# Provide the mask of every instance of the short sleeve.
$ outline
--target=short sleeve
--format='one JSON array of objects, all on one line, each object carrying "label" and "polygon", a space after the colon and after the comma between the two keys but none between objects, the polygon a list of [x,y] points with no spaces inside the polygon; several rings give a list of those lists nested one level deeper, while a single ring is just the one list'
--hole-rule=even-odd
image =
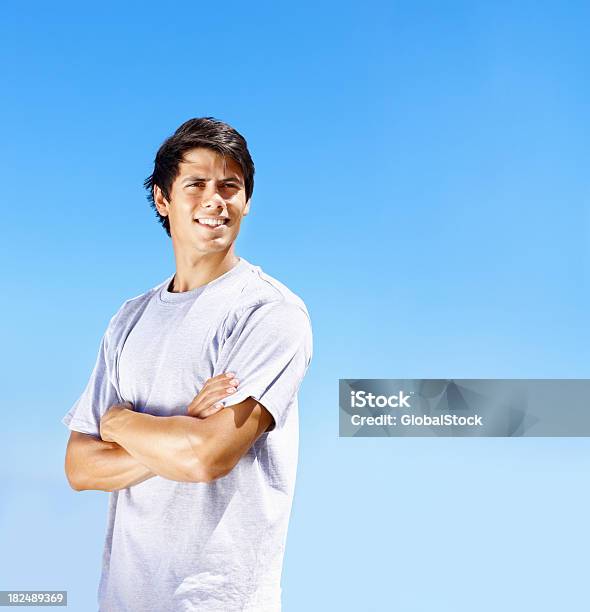
[{"label": "short sleeve", "polygon": [[237,392],[221,401],[226,407],[237,404],[252,396],[272,414],[274,422],[267,431],[279,430],[284,425],[290,407],[297,393],[311,361],[313,348],[312,328],[307,312],[296,304],[285,301],[275,301],[261,304],[247,309],[238,317],[237,322],[223,344],[215,367],[214,376],[227,372],[234,372],[239,382]]},{"label": "short sleeve", "polygon": [[116,314],[111,320],[101,340],[97,358],[92,372],[85,389],[72,407],[61,420],[70,430],[90,434],[100,438],[100,419],[112,404],[120,403],[120,398],[114,380],[110,346],[111,328],[115,319]]}]

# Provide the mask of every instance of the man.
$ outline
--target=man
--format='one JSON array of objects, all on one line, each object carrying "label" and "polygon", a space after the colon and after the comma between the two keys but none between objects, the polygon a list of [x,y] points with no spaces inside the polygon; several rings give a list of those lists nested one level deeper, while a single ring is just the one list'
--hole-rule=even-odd
[{"label": "man", "polygon": [[76,491],[95,489],[110,492],[107,529],[98,599],[101,612],[247,611],[279,612],[282,563],[296,475],[298,448],[298,390],[312,358],[312,329],[305,303],[284,285],[235,253],[234,246],[244,216],[248,215],[253,188],[254,166],[244,138],[229,125],[207,116],[185,122],[162,144],[155,158],[154,171],[145,182],[151,204],[172,242],[177,271],[147,292],[125,301],[108,323],[88,386],[62,421],[71,431],[64,464],[68,481]]}]

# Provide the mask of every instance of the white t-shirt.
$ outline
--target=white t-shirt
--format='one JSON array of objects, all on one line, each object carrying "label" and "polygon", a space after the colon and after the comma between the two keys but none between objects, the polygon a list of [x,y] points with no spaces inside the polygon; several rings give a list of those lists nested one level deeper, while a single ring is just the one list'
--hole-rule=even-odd
[{"label": "white t-shirt", "polygon": [[237,404],[251,396],[268,409],[276,420],[272,429],[262,434],[229,474],[210,483],[179,482],[155,476],[139,484],[111,493],[98,599],[100,612],[278,612],[281,608],[281,572],[296,475],[298,455],[298,390],[312,358],[312,331],[308,311],[300,297],[242,257],[234,268],[202,287],[177,294],[167,291],[173,275],[146,293],[126,301],[108,323],[93,372],[84,392],[62,420],[69,429],[98,436],[100,418],[112,404],[130,400],[137,411],[163,416],[182,415],[208,378],[224,372],[234,372],[239,382],[238,391],[223,401],[226,406]]}]

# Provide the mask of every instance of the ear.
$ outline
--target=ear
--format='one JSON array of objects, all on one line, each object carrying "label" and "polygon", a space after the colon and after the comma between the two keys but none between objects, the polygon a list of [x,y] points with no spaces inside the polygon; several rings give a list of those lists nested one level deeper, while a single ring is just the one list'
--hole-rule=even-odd
[{"label": "ear", "polygon": [[245,208],[244,206],[243,216],[245,216],[248,214],[250,207],[251,197],[246,203]]},{"label": "ear", "polygon": [[158,185],[154,185],[153,193],[154,199],[155,204],[158,211],[161,216],[168,216],[169,212],[168,209],[169,203],[164,196],[162,191]]}]

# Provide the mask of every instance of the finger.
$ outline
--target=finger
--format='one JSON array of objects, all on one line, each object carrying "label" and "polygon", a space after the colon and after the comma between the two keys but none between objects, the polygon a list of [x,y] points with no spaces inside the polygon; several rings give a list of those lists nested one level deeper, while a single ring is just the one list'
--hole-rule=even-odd
[{"label": "finger", "polygon": [[213,392],[216,393],[221,390],[234,388],[238,386],[239,382],[237,378],[234,377],[230,379],[222,379],[213,383],[208,386],[206,390],[204,389],[205,392],[209,393]]},{"label": "finger", "polygon": [[189,406],[188,411],[192,416],[200,415],[202,411],[212,407],[217,402],[235,393],[238,383],[237,379],[234,379],[234,384],[230,385],[226,382],[221,385],[207,389],[208,390],[203,389],[191,403]]},{"label": "finger", "polygon": [[235,385],[227,385],[227,383],[211,388],[200,393],[193,406],[194,409],[201,410],[210,407],[220,400],[228,397],[236,392],[238,381],[236,381]]},{"label": "finger", "polygon": [[197,402],[201,399],[206,396],[206,394],[213,390],[214,392],[222,388],[227,388],[233,386],[237,386],[237,380],[234,373],[224,374],[206,380],[203,386],[192,401]]},{"label": "finger", "polygon": [[199,417],[204,418],[208,417],[218,412],[224,408],[224,405],[220,403],[215,403],[212,407],[205,409],[204,410],[200,412]]},{"label": "finger", "polygon": [[207,379],[197,395],[193,401],[196,400],[205,393],[211,390],[216,390],[219,388],[225,388],[236,384],[235,377],[235,373],[223,373],[223,374]]},{"label": "finger", "polygon": [[204,391],[202,399],[207,405],[211,405],[215,402],[228,396],[235,393],[239,384],[238,379],[232,379],[231,382],[224,381],[217,384]]},{"label": "finger", "polygon": [[215,402],[212,406],[206,406],[199,408],[190,410],[186,413],[190,416],[201,418],[205,418],[215,413],[224,408],[223,404],[219,402]]},{"label": "finger", "polygon": [[206,380],[204,386],[230,380],[235,377],[235,373],[233,372],[226,372],[210,378]]},{"label": "finger", "polygon": [[213,402],[215,400],[210,398],[218,399],[221,397],[225,397],[229,394],[234,393],[239,383],[239,381],[235,378],[230,379],[224,379],[210,383],[210,384],[202,388],[196,398],[197,402],[205,402],[210,406]]}]

